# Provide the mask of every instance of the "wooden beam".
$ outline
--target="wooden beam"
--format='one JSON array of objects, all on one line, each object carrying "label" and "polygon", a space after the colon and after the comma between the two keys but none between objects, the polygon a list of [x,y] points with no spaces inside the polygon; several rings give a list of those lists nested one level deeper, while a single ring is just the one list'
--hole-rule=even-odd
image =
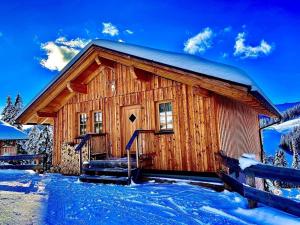
[{"label": "wooden beam", "polygon": [[95,59],[96,63],[98,64],[96,65],[101,65],[101,60],[100,62],[99,56],[96,56]]},{"label": "wooden beam", "polygon": [[130,66],[129,69],[130,75],[135,79],[137,79],[137,76],[135,72],[135,68],[132,66]]},{"label": "wooden beam", "polygon": [[97,76],[104,71],[105,67],[106,66],[102,66],[101,64],[101,66],[89,75],[83,82],[85,84],[87,84],[91,81]]},{"label": "wooden beam", "polygon": [[71,92],[86,94],[87,94],[87,85],[85,84],[70,82],[68,82],[67,85],[68,90]]},{"label": "wooden beam", "polygon": [[39,117],[48,117],[52,118],[57,117],[57,112],[49,112],[37,111],[38,118]]}]

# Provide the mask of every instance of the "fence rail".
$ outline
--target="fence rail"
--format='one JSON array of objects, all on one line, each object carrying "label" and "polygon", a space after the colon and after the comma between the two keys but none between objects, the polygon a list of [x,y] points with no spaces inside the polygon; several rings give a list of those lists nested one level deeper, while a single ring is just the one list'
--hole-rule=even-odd
[{"label": "fence rail", "polygon": [[[47,155],[45,154],[37,154],[33,155],[26,155],[6,156],[0,156],[0,161],[3,162],[11,162],[10,164],[6,165],[0,165],[0,169],[10,169],[27,170],[31,170],[44,171],[48,168],[46,168],[47,162]],[[35,161],[35,163],[33,164],[21,164],[22,161]]]},{"label": "fence rail", "polygon": [[300,217],[300,202],[287,198],[280,196],[278,196],[268,192],[256,189],[255,187],[255,177],[264,178],[274,180],[278,180],[285,181],[290,183],[299,184],[300,182],[300,170],[293,169],[273,166],[262,164],[258,164],[250,166],[242,170],[239,165],[239,161],[224,155],[225,154],[220,153],[219,155],[221,158],[224,165],[229,168],[231,172],[242,173],[246,174],[246,181],[252,180],[254,182],[245,184],[242,183],[235,178],[222,172],[219,172],[219,176],[223,181],[231,190],[236,192],[248,199],[250,208],[256,206],[256,202],[260,202],[264,204],[278,209],[297,216]]}]

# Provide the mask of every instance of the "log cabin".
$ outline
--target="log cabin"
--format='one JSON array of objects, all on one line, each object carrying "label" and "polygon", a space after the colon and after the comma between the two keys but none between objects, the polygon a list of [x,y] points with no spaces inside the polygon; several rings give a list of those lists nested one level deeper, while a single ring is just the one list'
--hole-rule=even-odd
[{"label": "log cabin", "polygon": [[259,114],[271,117],[280,117],[280,113],[249,76],[238,68],[211,61],[195,56],[164,51],[130,44],[97,39],[91,42],[77,55],[67,65],[55,78],[23,111],[18,117],[17,121],[22,124],[50,124],[54,126],[54,136],[53,165],[65,174],[75,174],[82,173],[82,180],[88,179],[101,180],[99,175],[107,175],[110,167],[110,173],[117,172],[116,179],[121,177],[122,172],[127,171],[129,177],[136,170],[180,171],[191,172],[216,172],[221,166],[216,154],[221,150],[228,156],[236,158],[245,153],[253,153],[260,161],[261,155],[261,144],[259,126]]}]

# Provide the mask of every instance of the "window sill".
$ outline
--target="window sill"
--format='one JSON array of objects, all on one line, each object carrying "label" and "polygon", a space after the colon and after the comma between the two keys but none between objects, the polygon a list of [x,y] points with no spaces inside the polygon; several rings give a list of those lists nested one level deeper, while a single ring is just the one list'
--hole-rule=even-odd
[{"label": "window sill", "polygon": [[172,130],[161,130],[156,132],[155,131],[155,135],[168,134],[174,134],[174,131]]}]

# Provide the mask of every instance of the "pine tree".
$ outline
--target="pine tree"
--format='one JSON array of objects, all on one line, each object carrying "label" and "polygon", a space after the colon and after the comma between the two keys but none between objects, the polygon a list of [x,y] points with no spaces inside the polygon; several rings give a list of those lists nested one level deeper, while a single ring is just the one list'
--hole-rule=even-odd
[{"label": "pine tree", "polygon": [[[16,118],[21,112],[23,108],[23,104],[22,97],[21,98],[20,94],[18,94],[15,100],[14,107],[14,119],[16,119]],[[14,127],[15,126],[20,129],[22,129],[22,125],[20,124],[14,123]]]},{"label": "pine tree", "polygon": [[287,166],[287,162],[285,156],[285,154],[283,150],[279,149],[279,151],[278,149],[275,155],[274,162],[274,166],[285,167]]},{"label": "pine tree", "polygon": [[292,168],[296,169],[300,169],[300,160],[299,155],[297,150],[294,150],[293,155]]},{"label": "pine tree", "polygon": [[24,144],[24,148],[28,154],[38,154],[40,137],[41,130],[40,132],[39,126],[33,126],[29,132],[28,136],[28,140],[26,140]]},{"label": "pine tree", "polygon": [[6,122],[12,125],[14,124],[15,120],[14,111],[15,113],[15,108],[13,104],[12,103],[11,98],[9,95],[7,98],[6,104],[2,112],[2,117],[1,119]]}]

